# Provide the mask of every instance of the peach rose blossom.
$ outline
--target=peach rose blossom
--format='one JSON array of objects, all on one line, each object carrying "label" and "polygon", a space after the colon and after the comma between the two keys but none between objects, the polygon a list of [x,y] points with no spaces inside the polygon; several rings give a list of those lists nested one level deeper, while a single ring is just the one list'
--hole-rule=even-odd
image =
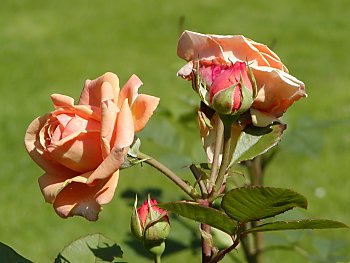
[{"label": "peach rose blossom", "polygon": [[34,120],[29,126],[25,135],[25,146],[31,157],[45,172],[39,179],[39,185],[46,202],[51,203],[58,215],[64,218],[76,215],[80,215],[91,221],[97,220],[102,205],[109,203],[113,197],[119,179],[119,169],[123,162],[129,147],[133,143],[135,133],[143,129],[159,103],[159,98],[143,94],[138,94],[138,90],[142,83],[136,75],[132,75],[125,85],[120,89],[118,76],[108,72],[94,80],[87,80],[84,87],[77,105],[74,104],[74,99],[65,95],[53,94],[51,98],[55,109],[51,112]]},{"label": "peach rose blossom", "polygon": [[[203,34],[189,31],[185,31],[181,36],[178,43],[177,53],[179,57],[184,59],[189,62],[179,70],[178,75],[190,80],[195,86],[196,67],[200,66],[200,72],[204,66],[206,68],[216,66],[222,67],[239,62],[245,62],[251,69],[257,84],[257,93],[250,110],[253,124],[257,126],[266,126],[270,124],[278,118],[296,101],[302,97],[306,97],[304,83],[292,76],[288,74],[288,70],[281,61],[279,57],[265,45],[253,41],[241,35],[215,35]],[[210,88],[210,82],[205,84],[211,89]]]}]

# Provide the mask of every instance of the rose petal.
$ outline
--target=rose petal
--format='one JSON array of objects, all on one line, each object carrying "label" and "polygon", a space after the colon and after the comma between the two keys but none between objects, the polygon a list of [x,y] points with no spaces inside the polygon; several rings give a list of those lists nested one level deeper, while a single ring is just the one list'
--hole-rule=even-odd
[{"label": "rose petal", "polygon": [[218,57],[224,58],[223,50],[220,46],[211,36],[186,30],[182,34],[178,42],[177,51],[177,55],[182,58],[188,61],[193,60],[202,59],[204,58],[209,60]]},{"label": "rose petal", "polygon": [[289,74],[279,70],[268,67],[251,67],[256,80],[258,88],[258,93],[255,99],[253,104],[253,108],[261,111],[266,112],[278,118],[292,105],[294,101],[296,101],[302,97],[306,97],[304,83]]},{"label": "rose petal", "polygon": [[63,107],[73,107],[74,103],[74,99],[68,96],[59,94],[52,94],[51,97],[51,99],[53,103],[56,108]]},{"label": "rose petal", "polygon": [[66,125],[62,134],[62,138],[64,138],[72,134],[80,132],[99,132],[100,130],[100,124],[98,121],[91,119],[86,119],[82,118],[79,116],[74,116],[74,118],[71,118],[69,122]]},{"label": "rose petal", "polygon": [[99,132],[83,132],[79,133],[75,133],[68,136],[57,142],[52,143],[47,147],[50,157],[66,167],[74,171],[82,173],[95,169],[102,161],[102,154],[100,144],[100,136]]},{"label": "rose petal", "polygon": [[159,103],[159,98],[148,95],[142,94],[140,94],[136,99],[132,105],[131,110],[134,122],[134,126],[135,132],[138,132],[142,130],[145,126],[149,120]]},{"label": "rose petal", "polygon": [[99,180],[107,178],[112,174],[116,172],[120,168],[124,161],[124,157],[126,153],[127,152],[122,149],[114,147],[111,151],[110,153],[104,161],[99,165],[95,171],[91,174],[86,183],[90,185],[94,184],[95,180]]},{"label": "rose petal", "polygon": [[100,190],[97,192],[96,197],[96,201],[101,205],[107,204],[108,203],[112,200],[118,183],[119,177],[119,170],[118,170],[112,174],[112,175]]},{"label": "rose petal", "polygon": [[250,66],[250,62],[254,62],[258,65],[264,66],[268,66],[268,62],[255,46],[251,44],[250,40],[241,35],[227,36],[222,36],[216,35],[212,37],[219,43],[222,48],[225,55],[225,60],[230,61],[234,63],[238,60],[239,61],[247,62]]},{"label": "rose petal", "polygon": [[114,133],[116,137],[113,148],[110,153],[102,163],[98,167],[88,179],[87,184],[92,184],[95,180],[99,180],[107,178],[111,174],[117,171],[120,167],[124,161],[124,157],[127,151],[126,147],[129,147],[133,141],[134,137],[134,126],[131,111],[128,104],[127,99],[126,99],[119,113],[118,112],[116,127]]},{"label": "rose petal", "polygon": [[86,184],[82,183],[73,182],[69,184],[59,193],[54,202],[54,207],[58,215],[64,218],[76,215],[82,216],[86,218],[91,221],[96,221],[98,218],[98,214],[101,210],[101,205],[108,203],[112,198],[114,194],[118,180],[119,176],[119,170],[110,176],[106,181],[101,181],[100,184],[94,187],[90,187]]},{"label": "rose petal", "polygon": [[[118,96],[119,90],[119,80],[117,76],[113,73],[108,72],[94,80],[87,80],[84,87],[79,100],[79,105],[88,105],[93,106],[100,107],[101,101],[109,99],[116,101]],[[103,84],[107,82],[109,84]]]},{"label": "rose petal", "polygon": [[262,53],[263,53],[272,57],[276,60],[280,60],[280,59],[277,54],[272,51],[267,45],[256,42],[250,39],[247,39],[248,41]]},{"label": "rose petal", "polygon": [[278,121],[279,120],[275,117],[267,113],[263,112],[260,111],[253,108],[251,108],[250,111],[252,122],[254,126],[259,127],[266,127],[276,121]]},{"label": "rose petal", "polygon": [[130,146],[133,141],[134,137],[134,126],[132,113],[128,103],[128,100],[126,99],[123,104],[117,117],[115,129],[114,133],[115,137],[114,140],[113,147],[116,147],[120,149]]},{"label": "rose petal", "polygon": [[52,174],[46,173],[40,177],[39,178],[38,180],[39,186],[41,190],[46,202],[51,203],[53,203],[56,197],[63,188],[69,184],[69,183],[74,182],[86,183],[87,178],[89,177],[92,172],[89,172],[82,175],[71,177],[70,175],[64,174],[56,175],[58,174]]},{"label": "rose petal", "polygon": [[192,75],[193,67],[194,69],[193,64],[193,63],[194,62],[190,61],[177,72],[177,75],[185,79],[190,79]]},{"label": "rose petal", "polygon": [[117,114],[119,110],[118,109],[116,105],[110,100],[106,100],[108,101],[104,101],[101,105],[101,111],[102,115],[101,122],[101,139],[102,155],[104,159],[110,152],[111,145],[111,141],[113,134],[115,126]]},{"label": "rose petal", "polygon": [[248,62],[249,65],[255,64],[257,66],[269,66],[288,72],[287,68],[283,64],[278,56],[265,45],[251,40],[241,35],[216,35],[202,34],[189,31],[185,31],[181,36],[178,43],[178,56],[188,61],[200,59],[213,60],[222,59],[234,63],[238,61],[244,62]]},{"label": "rose petal", "polygon": [[42,128],[46,122],[49,116],[49,114],[39,117],[32,121],[27,130],[24,139],[26,148],[29,154],[34,161],[44,170],[48,173],[55,174],[63,173],[66,174],[74,174],[75,172],[67,168],[62,165],[51,159],[45,151],[43,146],[40,142],[39,133]]},{"label": "rose petal", "polygon": [[128,99],[129,105],[131,106],[138,95],[138,90],[143,83],[142,82],[138,77],[137,75],[133,74],[126,83],[121,90],[119,94],[118,101],[118,107],[121,108],[123,103],[124,103],[125,99]]},{"label": "rose petal", "polygon": [[100,180],[106,178],[118,170],[124,161],[125,147],[130,146],[133,141],[134,137],[134,126],[131,112],[128,103],[126,99],[120,111],[117,116],[116,127],[114,132],[116,137],[115,142],[110,154],[106,158],[98,167],[88,179],[87,184],[92,184],[96,180]]}]

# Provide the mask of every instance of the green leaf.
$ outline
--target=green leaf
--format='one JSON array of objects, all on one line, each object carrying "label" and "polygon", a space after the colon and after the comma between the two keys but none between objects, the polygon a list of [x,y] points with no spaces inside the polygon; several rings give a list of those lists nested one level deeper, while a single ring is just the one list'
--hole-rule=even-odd
[{"label": "green leaf", "polygon": [[231,235],[235,233],[236,227],[236,222],[229,217],[224,213],[220,211],[213,208],[207,207],[194,202],[184,201],[175,202],[163,203],[156,205],[162,208],[182,216],[199,222],[204,223],[221,230]]},{"label": "green leaf", "polygon": [[20,255],[14,250],[10,247],[0,242],[0,262],[13,263],[30,263],[33,262],[29,260]]},{"label": "green leaf", "polygon": [[261,128],[252,126],[248,126],[241,134],[239,138],[231,161],[230,166],[241,161],[250,160],[257,156],[262,154],[266,152],[271,148],[278,144],[282,135],[283,131],[286,129],[286,125],[278,123],[267,127]]},{"label": "green leaf", "polygon": [[100,234],[93,234],[78,239],[74,241],[62,250],[56,258],[54,263],[68,263],[83,262],[88,263],[101,262],[115,262],[114,260],[118,258],[122,258],[123,253],[120,247],[111,240],[104,236]]},{"label": "green leaf", "polygon": [[305,197],[291,190],[287,189],[268,187],[244,187],[240,188],[237,188],[230,191],[223,197],[221,204],[224,211],[233,219],[242,222],[247,222],[271,217],[282,213],[295,207],[307,208],[307,201]]},{"label": "green leaf", "polygon": [[320,219],[303,219],[305,220],[287,221],[278,221],[270,223],[263,224],[259,226],[252,228],[251,228],[244,232],[246,233],[261,232],[266,231],[285,230],[289,230],[312,229],[319,229],[342,228],[350,228],[345,224],[337,221]]}]

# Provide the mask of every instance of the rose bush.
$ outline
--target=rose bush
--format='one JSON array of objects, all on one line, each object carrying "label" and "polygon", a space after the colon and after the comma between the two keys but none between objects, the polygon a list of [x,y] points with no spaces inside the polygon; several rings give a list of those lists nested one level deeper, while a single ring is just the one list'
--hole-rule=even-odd
[{"label": "rose bush", "polygon": [[110,72],[105,74],[94,80],[87,80],[82,91],[78,104],[74,106],[74,98],[54,93],[51,97],[55,109],[51,112],[34,120],[29,126],[25,135],[25,146],[31,157],[45,172],[39,179],[39,185],[46,202],[52,203],[54,208],[58,215],[64,218],[75,215],[79,215],[93,221],[97,219],[102,205],[111,201],[117,185],[119,176],[119,169],[124,161],[124,157],[133,141],[135,133],[143,129],[159,103],[159,98],[143,94],[138,94],[138,90],[142,83],[136,75],[132,75],[125,85],[120,89],[118,76]]},{"label": "rose bush", "polygon": [[[200,94],[203,101],[209,106],[215,109],[211,103],[210,96],[214,92],[210,89],[215,88],[216,79],[226,72],[226,69],[231,67],[237,63],[245,63],[249,66],[256,81],[257,89],[250,111],[254,126],[267,126],[282,115],[296,100],[306,96],[304,83],[292,76],[288,74],[288,70],[281,61],[279,57],[265,45],[253,41],[241,35],[235,35],[229,36],[202,34],[189,31],[185,31],[179,39],[177,51],[178,56],[189,62],[179,70],[178,74],[184,78],[192,81],[194,89]],[[255,80],[248,74],[252,84]],[[236,98],[236,103],[240,101]]]}]

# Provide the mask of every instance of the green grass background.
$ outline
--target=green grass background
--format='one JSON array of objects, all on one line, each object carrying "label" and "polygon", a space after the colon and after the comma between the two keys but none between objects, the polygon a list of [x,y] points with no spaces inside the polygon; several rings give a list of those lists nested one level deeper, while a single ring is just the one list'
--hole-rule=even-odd
[{"label": "green grass background", "polygon": [[[85,78],[95,78],[107,71],[117,72],[123,84],[133,72],[143,80],[142,92],[159,96],[161,103],[149,126],[141,135],[144,140],[143,151],[158,157],[185,177],[188,171],[184,167],[190,160],[203,161],[200,143],[196,130],[193,112],[198,99],[188,83],[176,77],[176,71],[185,63],[175,56],[177,41],[181,27],[195,31],[220,34],[242,34],[259,42],[272,45],[292,74],[305,82],[309,97],[295,104],[284,117],[288,127],[277,156],[268,167],[266,185],[291,188],[305,195],[309,201],[308,212],[300,212],[302,216],[334,219],[350,224],[349,192],[350,124],[350,52],[350,2],[346,0],[240,1],[182,0],[56,1],[2,0],[0,11],[0,240],[34,262],[51,262],[65,245],[82,235],[100,232],[113,239],[123,247],[125,260],[129,262],[150,262],[129,233],[129,220],[134,193],[138,192],[141,197],[150,191],[162,201],[173,201],[183,196],[168,180],[147,167],[134,167],[122,172],[115,198],[103,211],[98,222],[92,223],[80,218],[60,219],[49,205],[45,204],[37,184],[37,179],[42,173],[25,152],[23,138],[25,130],[32,119],[51,110],[50,93],[62,93],[78,99]],[[329,257],[332,253],[343,262],[350,261],[350,234],[348,230],[325,230],[312,232],[286,232],[282,234],[268,234],[265,238],[267,244],[300,241],[303,247],[313,255],[308,258],[292,251],[271,251],[264,254],[265,262],[308,262],[319,259],[323,262],[337,262]],[[199,262],[198,231],[197,225],[184,219],[172,218],[172,229],[164,262]],[[300,216],[289,212],[286,217]],[[233,252],[235,256],[241,257],[240,253]]]}]

